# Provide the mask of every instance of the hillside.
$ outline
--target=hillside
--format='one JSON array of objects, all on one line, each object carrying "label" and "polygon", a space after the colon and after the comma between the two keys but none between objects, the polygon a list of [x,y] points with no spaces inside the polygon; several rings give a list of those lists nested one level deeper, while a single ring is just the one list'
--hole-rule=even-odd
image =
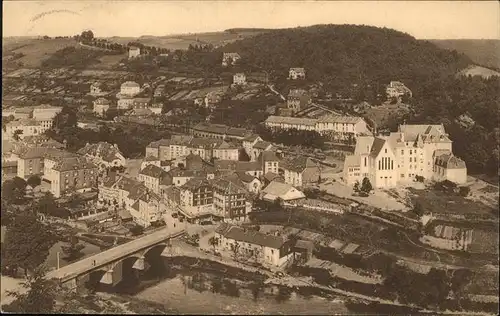
[{"label": "hillside", "polygon": [[455,50],[468,56],[476,63],[483,66],[493,68],[499,70],[500,68],[500,40],[464,39],[460,39],[456,40],[429,40],[439,47],[450,50]]},{"label": "hillside", "polygon": [[4,43],[2,45],[3,50],[2,55],[4,56],[12,54],[21,54],[24,56],[16,60],[17,62],[21,62],[24,67],[31,68],[37,68],[41,66],[43,61],[48,59],[59,50],[68,47],[76,47],[77,43],[75,40],[66,38],[58,39],[43,39],[24,37],[19,37],[17,38],[10,38],[4,39]]},{"label": "hillside", "polygon": [[191,43],[192,45],[199,44],[211,44],[215,46],[222,45],[242,39],[254,36],[262,32],[260,29],[237,29],[235,30],[229,30],[221,32],[212,32],[192,34],[171,35],[165,36],[152,36],[130,37],[114,37],[108,38],[108,40],[122,44],[126,44],[130,42],[136,41],[148,46],[154,46],[173,50],[180,49],[187,49]]},{"label": "hillside", "polygon": [[440,49],[430,42],[417,40],[410,35],[390,29],[366,26],[346,25],[317,25],[310,27],[274,30],[228,44],[219,50],[227,52],[238,52],[245,60],[245,64],[255,65],[267,70],[274,70],[281,75],[286,76],[290,67],[305,67],[309,79],[330,82],[359,82],[361,78],[367,81],[388,82],[392,80],[402,80],[411,86],[413,82],[417,82],[423,77],[440,77],[444,75],[453,74],[472,63],[471,59],[464,55],[458,53]]}]

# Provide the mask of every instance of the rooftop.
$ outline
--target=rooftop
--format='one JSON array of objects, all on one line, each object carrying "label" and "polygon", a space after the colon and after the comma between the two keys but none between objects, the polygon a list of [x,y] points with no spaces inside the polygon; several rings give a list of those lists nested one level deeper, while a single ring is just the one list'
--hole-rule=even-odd
[{"label": "rooftop", "polygon": [[284,160],[281,163],[282,168],[296,172],[302,172],[308,167],[318,167],[318,165],[312,158],[305,156],[298,156],[294,157],[291,157]]},{"label": "rooftop", "polygon": [[349,116],[341,116],[337,115],[327,114],[327,115],[320,117],[318,120],[319,123],[338,123],[355,124],[362,120],[362,118],[361,117]]},{"label": "rooftop", "polygon": [[284,245],[285,241],[284,237],[280,236],[267,235],[263,233],[257,231],[251,230],[247,230],[243,228],[236,226],[231,225],[227,223],[222,223],[216,230],[216,232],[228,239],[231,239],[236,241],[249,243],[271,248],[275,249],[279,249]]},{"label": "rooftop", "polygon": [[167,175],[167,172],[161,168],[155,165],[151,164],[150,164],[140,171],[140,174],[151,177],[159,179],[160,178],[162,178]]},{"label": "rooftop", "polygon": [[265,123],[278,124],[300,125],[305,125],[312,126],[316,125],[317,119],[302,118],[295,117],[275,116],[270,116],[266,119]]},{"label": "rooftop", "polygon": [[113,145],[109,143],[105,142],[97,142],[99,143],[89,144],[79,150],[78,153],[83,155],[87,155],[100,158],[105,161],[110,162],[116,159],[123,157],[117,145]]},{"label": "rooftop", "polygon": [[87,169],[98,169],[96,168],[98,167],[89,161],[84,157],[67,157],[60,159],[52,169],[61,172],[76,170]]}]

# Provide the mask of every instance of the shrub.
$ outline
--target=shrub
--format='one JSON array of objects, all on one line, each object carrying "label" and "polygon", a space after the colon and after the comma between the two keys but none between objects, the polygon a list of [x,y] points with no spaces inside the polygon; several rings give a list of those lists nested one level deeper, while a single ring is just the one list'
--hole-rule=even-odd
[{"label": "shrub", "polygon": [[465,197],[469,195],[470,191],[470,187],[466,186],[461,186],[463,187],[459,187],[459,195]]}]

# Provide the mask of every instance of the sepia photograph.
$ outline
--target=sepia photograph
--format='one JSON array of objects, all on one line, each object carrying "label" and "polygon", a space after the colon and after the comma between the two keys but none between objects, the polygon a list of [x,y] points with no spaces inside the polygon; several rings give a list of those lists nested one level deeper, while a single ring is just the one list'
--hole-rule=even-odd
[{"label": "sepia photograph", "polygon": [[2,47],[1,312],[6,314],[285,315],[499,315],[500,4],[496,1],[376,1],[244,0],[208,1],[92,0],[3,0],[2,5]]}]

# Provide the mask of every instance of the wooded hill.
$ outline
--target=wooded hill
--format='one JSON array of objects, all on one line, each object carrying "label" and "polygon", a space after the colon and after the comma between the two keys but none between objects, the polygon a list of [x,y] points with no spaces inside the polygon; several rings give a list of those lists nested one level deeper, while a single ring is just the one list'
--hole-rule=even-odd
[{"label": "wooded hill", "polygon": [[472,63],[471,59],[462,54],[452,51],[441,49],[429,42],[418,40],[407,34],[392,29],[353,25],[318,25],[308,27],[274,30],[227,44],[219,50],[226,52],[238,52],[244,59],[244,64],[260,67],[269,71],[273,70],[281,76],[287,76],[289,67],[305,67],[308,79],[327,83],[341,82],[357,83],[361,81],[387,83],[391,80],[402,80],[411,86],[411,82],[418,82],[419,78],[426,77],[440,77],[452,74]]}]

